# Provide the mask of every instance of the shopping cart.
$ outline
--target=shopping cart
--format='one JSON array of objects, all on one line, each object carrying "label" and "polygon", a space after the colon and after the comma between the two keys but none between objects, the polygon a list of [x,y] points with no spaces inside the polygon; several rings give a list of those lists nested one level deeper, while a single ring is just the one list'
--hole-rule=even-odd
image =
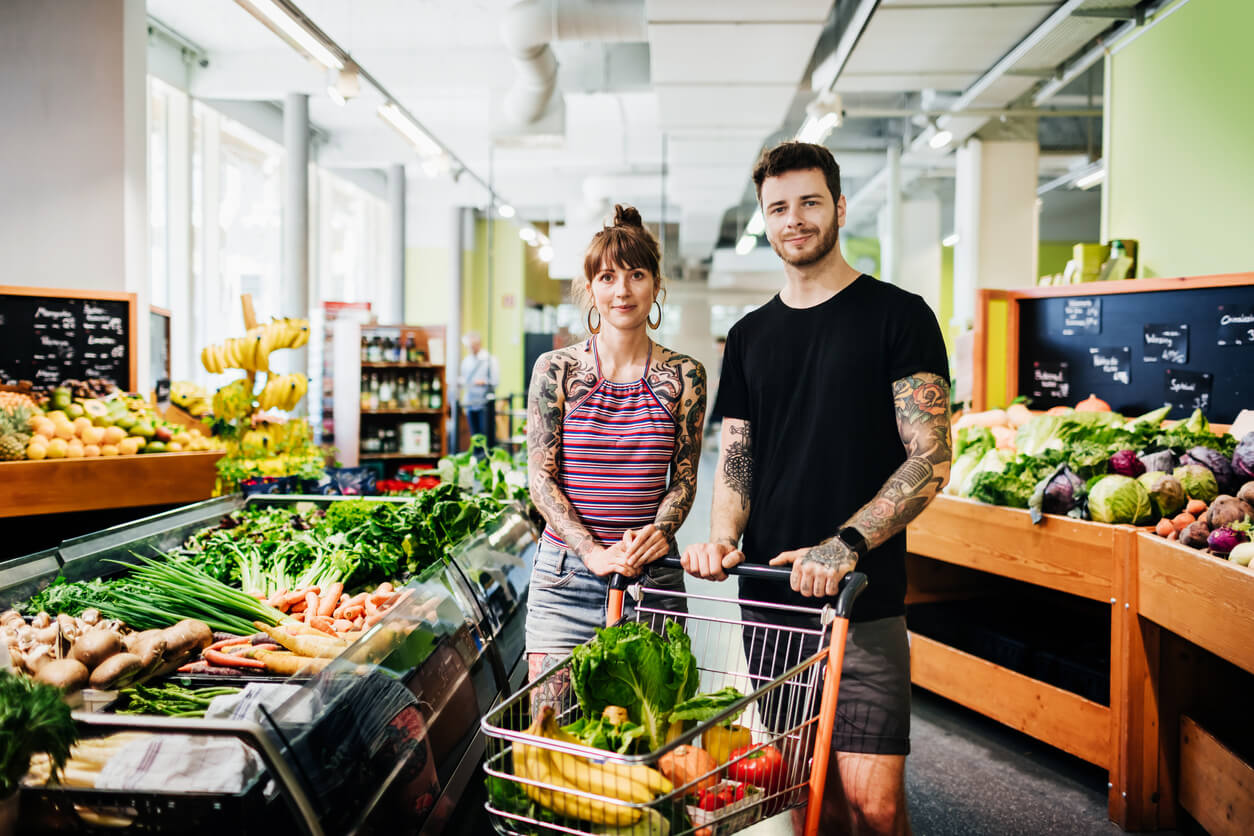
[{"label": "shopping cart", "polygon": [[[647,755],[623,755],[585,746],[571,738],[530,732],[533,710],[542,720],[555,711],[557,727],[583,716],[571,688],[553,704],[555,677],[569,675],[570,655],[484,717],[481,724],[487,738],[488,814],[498,834],[630,834],[634,836],[720,836],[742,830],[764,817],[807,804],[806,836],[817,836],[831,745],[813,745],[831,739],[850,610],[868,580],[857,571],[844,577],[835,605],[815,609],[663,590],[615,578],[611,586],[607,619],[612,625],[621,619],[624,585],[636,604],[626,620],[642,621],[658,632],[666,620],[678,621],[691,640],[700,673],[700,694],[731,686],[748,695]],[[656,767],[665,757],[680,755],[715,727],[733,719],[751,732],[752,746],[668,792],[654,786],[655,797],[625,794],[617,776],[626,775],[641,781],[641,767]],[[757,613],[813,616],[810,626],[787,626],[703,613],[712,604],[745,604]],[[778,676],[756,675],[743,666],[745,645],[768,640],[784,670]],[[773,777],[761,786],[723,780],[740,762],[765,756],[776,762]],[[787,582],[789,570],[742,564],[728,573]],[[571,764],[584,771],[581,780],[569,780]],[[563,764],[567,769],[532,768],[543,760],[546,765]],[[717,795],[717,802],[705,804],[706,795]]]}]

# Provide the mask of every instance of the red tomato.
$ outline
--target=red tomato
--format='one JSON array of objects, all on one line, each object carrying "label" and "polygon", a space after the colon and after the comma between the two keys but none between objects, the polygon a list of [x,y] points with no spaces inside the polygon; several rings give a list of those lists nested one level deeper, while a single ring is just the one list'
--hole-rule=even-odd
[{"label": "red tomato", "polygon": [[715,811],[719,809],[724,805],[720,798],[720,793],[712,790],[702,790],[699,797],[698,807],[703,810],[708,811]]},{"label": "red tomato", "polygon": [[784,784],[784,765],[782,756],[778,750],[770,746],[755,747],[745,746],[734,750],[731,754],[727,772],[729,779],[756,786],[771,792],[781,789]]}]

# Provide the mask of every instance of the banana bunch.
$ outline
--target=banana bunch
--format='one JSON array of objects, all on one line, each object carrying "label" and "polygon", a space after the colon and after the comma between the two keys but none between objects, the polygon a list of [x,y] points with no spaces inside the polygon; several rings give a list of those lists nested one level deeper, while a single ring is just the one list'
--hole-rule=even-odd
[{"label": "banana bunch", "polygon": [[228,368],[237,368],[249,372],[269,372],[269,354],[274,350],[284,348],[298,348],[307,344],[309,337],[309,325],[306,319],[276,318],[270,322],[250,329],[245,337],[229,338],[222,344],[209,345],[202,349],[201,362],[209,373],[219,374]]},{"label": "banana bunch", "polygon": [[218,389],[213,398],[213,411],[216,418],[227,420],[241,419],[251,414],[253,398],[248,378],[240,378]]},{"label": "banana bunch", "polygon": [[[618,799],[621,803],[566,793],[528,783],[521,784],[532,801],[562,816],[614,827],[633,825],[643,817],[648,807],[627,805],[648,805],[655,797],[674,791],[671,782],[654,769],[641,765],[594,763],[584,758],[544,748],[516,742],[513,751],[515,775],[551,787],[564,787],[612,799]],[[568,743],[581,743],[575,738],[557,727],[553,706],[543,706],[527,733]]]},{"label": "banana bunch", "polygon": [[183,409],[194,417],[201,417],[209,413],[210,407],[208,394],[204,388],[190,381],[176,381],[171,384],[170,400],[173,404]]},{"label": "banana bunch", "polygon": [[269,377],[259,397],[260,409],[264,411],[277,408],[287,411],[293,410],[306,393],[308,384],[307,378],[301,373],[293,373]]}]

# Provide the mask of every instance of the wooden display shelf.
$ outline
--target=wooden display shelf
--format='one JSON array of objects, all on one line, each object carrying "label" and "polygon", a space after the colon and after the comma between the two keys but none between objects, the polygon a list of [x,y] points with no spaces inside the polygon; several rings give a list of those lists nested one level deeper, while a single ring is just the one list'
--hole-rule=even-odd
[{"label": "wooden display shelf", "polygon": [[1254,672],[1254,594],[1254,572],[1220,559],[1149,533],[1137,533],[1139,614],[1145,618],[1249,672]]},{"label": "wooden display shelf", "polygon": [[381,408],[379,409],[364,409],[360,411],[364,415],[433,415],[437,416],[445,414],[442,409],[426,408]]},{"label": "wooden display shelf", "polygon": [[218,475],[215,464],[223,454],[219,451],[150,454],[83,459],[0,462],[0,517],[25,516],[119,508],[192,503],[212,497]]},{"label": "wooden display shelf", "polygon": [[1254,769],[1188,716],[1182,715],[1180,719],[1179,802],[1211,836],[1242,836],[1249,833],[1254,817]]},{"label": "wooden display shelf", "polygon": [[380,362],[376,363],[364,362],[359,365],[364,369],[444,369],[443,365],[427,363],[393,362]]},{"label": "wooden display shelf", "polygon": [[910,633],[911,674],[914,684],[975,710],[1008,726],[1099,766],[1109,767],[1111,759],[1110,734],[1110,709],[1073,693],[1036,680],[916,633]]},{"label": "wooden display shelf", "polygon": [[1113,559],[1114,537],[1119,527],[1050,515],[1039,525],[1033,525],[1028,511],[990,505],[952,496],[940,496],[909,526],[907,548],[912,553],[1080,596],[1093,600],[1108,601],[1116,572]]},{"label": "wooden display shelf", "polygon": [[438,453],[422,454],[388,453],[361,453],[358,458],[363,461],[370,460],[396,460],[400,459],[417,460],[439,460],[443,455]]}]

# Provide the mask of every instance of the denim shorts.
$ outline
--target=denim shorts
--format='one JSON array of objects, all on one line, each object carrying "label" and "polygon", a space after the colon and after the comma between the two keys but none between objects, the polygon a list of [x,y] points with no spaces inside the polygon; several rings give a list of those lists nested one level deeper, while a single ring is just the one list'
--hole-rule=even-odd
[{"label": "denim shorts", "polygon": [[[565,656],[575,646],[591,640],[597,628],[605,628],[609,581],[592,573],[575,553],[542,540],[533,564],[529,588],[526,627],[526,650],[528,654],[538,653]],[[653,564],[646,568],[643,576],[644,585],[683,592],[684,586],[684,571]],[[686,612],[686,599],[663,596],[649,596],[649,606],[680,613]],[[624,618],[633,618],[634,602],[630,594],[624,594]]]}]

